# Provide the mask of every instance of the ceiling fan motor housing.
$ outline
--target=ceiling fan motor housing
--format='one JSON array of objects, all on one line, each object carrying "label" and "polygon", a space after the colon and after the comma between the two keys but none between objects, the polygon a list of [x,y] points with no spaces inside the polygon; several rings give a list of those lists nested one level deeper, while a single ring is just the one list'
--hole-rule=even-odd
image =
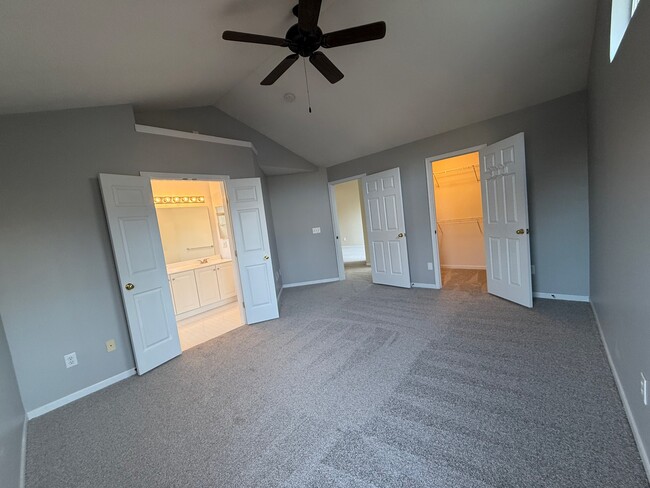
[{"label": "ceiling fan motor housing", "polygon": [[320,48],[323,36],[322,30],[318,27],[308,33],[299,28],[298,24],[294,24],[287,32],[285,38],[289,44],[289,48],[291,51],[304,57],[309,57]]}]

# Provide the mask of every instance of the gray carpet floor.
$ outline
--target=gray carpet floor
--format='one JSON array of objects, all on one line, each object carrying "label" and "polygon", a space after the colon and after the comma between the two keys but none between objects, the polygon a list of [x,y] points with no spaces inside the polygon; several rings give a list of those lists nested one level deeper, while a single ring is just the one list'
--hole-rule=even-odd
[{"label": "gray carpet floor", "polygon": [[371,285],[367,268],[349,269],[346,282],[284,290],[280,320],[238,329],[195,348],[142,377],[133,377],[28,423],[27,488],[90,487],[570,487],[648,487],[647,481],[589,308],[586,304],[538,300],[531,311],[487,295],[453,290],[407,290]]},{"label": "gray carpet floor", "polygon": [[475,270],[448,268],[441,268],[442,287],[446,290],[454,290],[465,291],[471,293],[487,293],[487,278],[485,270]]}]

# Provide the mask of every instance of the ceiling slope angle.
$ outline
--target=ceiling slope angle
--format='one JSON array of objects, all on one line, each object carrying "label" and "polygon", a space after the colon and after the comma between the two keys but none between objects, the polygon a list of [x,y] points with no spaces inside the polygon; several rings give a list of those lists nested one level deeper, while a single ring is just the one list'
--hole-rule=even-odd
[{"label": "ceiling slope angle", "polygon": [[[381,20],[387,24],[386,38],[378,41],[327,50],[327,56],[347,76],[333,86],[309,64],[288,70],[272,86],[260,86],[259,82],[287,55],[282,49],[268,52],[269,56],[219,100],[216,106],[308,160],[323,167],[333,165],[504,114],[582,90],[586,87],[590,49],[595,19],[596,0],[527,2],[504,0],[497,2],[477,2],[473,0],[408,1],[376,0],[331,1],[321,13],[319,25],[324,32]],[[313,113],[309,113],[305,86],[305,69],[308,77]],[[221,41],[219,50],[229,50],[234,43]],[[284,95],[289,92],[297,96],[293,103],[286,102]],[[247,53],[255,53],[260,46],[246,45]],[[258,32],[249,25],[245,31]]]}]

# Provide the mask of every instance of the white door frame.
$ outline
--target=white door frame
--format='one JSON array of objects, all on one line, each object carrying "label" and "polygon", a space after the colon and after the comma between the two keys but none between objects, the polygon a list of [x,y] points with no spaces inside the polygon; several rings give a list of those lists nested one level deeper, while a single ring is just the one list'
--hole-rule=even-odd
[{"label": "white door frame", "polygon": [[[152,172],[142,172],[141,170],[140,175],[149,178],[149,180],[173,180],[196,181],[215,181],[224,183],[224,197],[228,202],[228,195],[227,186],[230,180],[230,176],[224,175],[202,174],[176,173]],[[242,298],[243,294],[237,259],[236,246],[232,225],[231,210],[229,201],[227,205],[226,219],[228,234],[230,238],[231,259],[233,263],[233,270],[237,295],[240,316],[245,324],[248,324]]]},{"label": "white door frame", "polygon": [[430,219],[430,224],[433,252],[433,263],[435,275],[435,289],[442,289],[441,266],[440,260],[439,243],[437,233],[437,222],[435,200],[435,189],[433,183],[433,178],[432,163],[442,160],[464,155],[471,153],[478,152],[487,146],[487,144],[480,145],[455,151],[427,158],[425,160],[425,167],[428,192],[428,199]]},{"label": "white door frame", "polygon": [[[332,222],[334,231],[334,242],[336,251],[338,272],[340,281],[346,280],[345,271],[342,250],[342,246],[340,238],[339,225],[336,203],[335,190],[336,185],[350,181],[359,180],[366,176],[366,172],[361,174],[329,182],[328,183],[328,189]],[[364,227],[364,237],[366,232]],[[365,245],[365,236],[364,238],[364,247]],[[368,262],[368,257],[365,258]]]}]

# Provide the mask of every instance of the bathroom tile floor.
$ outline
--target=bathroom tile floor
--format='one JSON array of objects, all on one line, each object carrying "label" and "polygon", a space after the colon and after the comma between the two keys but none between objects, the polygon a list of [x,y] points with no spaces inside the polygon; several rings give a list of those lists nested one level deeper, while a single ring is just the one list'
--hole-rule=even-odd
[{"label": "bathroom tile floor", "polygon": [[243,322],[240,316],[238,302],[233,302],[217,309],[209,311],[193,317],[178,321],[178,328],[182,351],[184,351],[226,333],[243,325]]}]

